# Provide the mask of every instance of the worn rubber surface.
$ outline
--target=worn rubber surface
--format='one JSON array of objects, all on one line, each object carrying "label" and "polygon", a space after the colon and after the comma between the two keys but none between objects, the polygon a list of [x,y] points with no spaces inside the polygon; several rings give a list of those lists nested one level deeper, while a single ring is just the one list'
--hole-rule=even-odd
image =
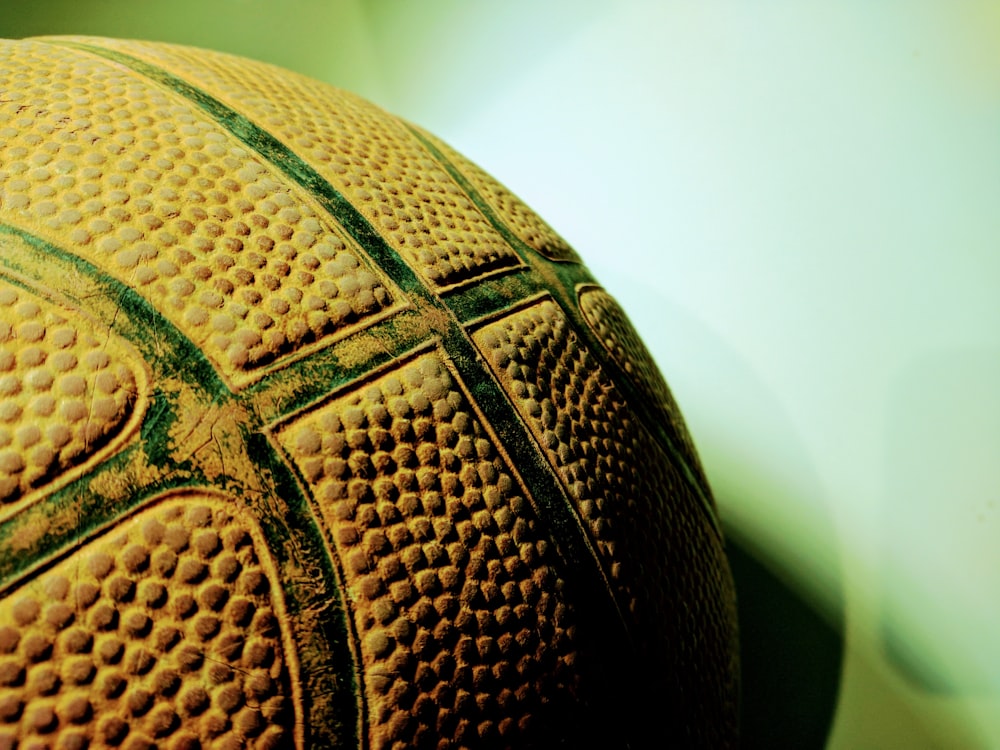
[{"label": "worn rubber surface", "polygon": [[669,390],[617,303],[592,279],[573,249],[511,193],[434,137],[345,92],[270,66],[207,51],[160,44],[66,37],[0,43],[0,748],[186,748],[728,747],[735,743],[737,665],[732,587],[710,492]]}]

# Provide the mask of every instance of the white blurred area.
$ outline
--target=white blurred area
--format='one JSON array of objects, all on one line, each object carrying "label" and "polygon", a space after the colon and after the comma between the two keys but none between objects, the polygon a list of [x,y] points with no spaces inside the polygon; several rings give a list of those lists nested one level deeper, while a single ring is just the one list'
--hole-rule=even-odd
[{"label": "white blurred area", "polygon": [[829,748],[836,750],[974,750],[1000,747],[1000,243],[1000,5],[994,0],[865,2],[568,0],[487,2],[483,0],[169,0],[58,0],[60,23],[31,28],[26,22],[39,4],[11,0],[6,22],[41,33],[94,33],[196,43],[268,60],[352,89],[440,135],[509,185],[573,244],[599,280],[620,300],[657,359],[687,417],[729,530],[834,623],[844,617],[846,652]]},{"label": "white blurred area", "polygon": [[386,66],[385,105],[434,130],[513,188],[576,247],[597,277],[619,298],[656,357],[684,410],[730,530],[831,618],[844,603],[846,656],[829,748],[1000,748],[1000,48],[1000,4],[917,2],[904,3],[644,2],[477,5],[446,3],[437,20],[446,33],[405,34],[420,12],[382,14],[375,41],[408,66]]}]

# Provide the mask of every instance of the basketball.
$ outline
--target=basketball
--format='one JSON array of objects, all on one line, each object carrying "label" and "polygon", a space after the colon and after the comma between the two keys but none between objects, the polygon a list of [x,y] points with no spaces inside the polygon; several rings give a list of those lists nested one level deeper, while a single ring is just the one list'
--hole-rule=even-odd
[{"label": "basketball", "polygon": [[368,748],[735,747],[738,669],[734,594],[712,493],[671,393],[619,304],[591,276],[575,251],[511,192],[433,135],[344,91],[275,67],[220,53],[166,44],[82,37],[3,41],[0,69],[0,748]]}]

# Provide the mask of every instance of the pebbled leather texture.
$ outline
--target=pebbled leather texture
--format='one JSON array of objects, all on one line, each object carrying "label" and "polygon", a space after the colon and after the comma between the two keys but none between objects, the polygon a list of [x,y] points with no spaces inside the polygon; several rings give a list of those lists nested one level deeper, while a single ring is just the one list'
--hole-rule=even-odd
[{"label": "pebbled leather texture", "polygon": [[0,747],[315,748],[735,747],[738,669],[734,593],[710,489],[670,392],[618,303],[595,282],[573,249],[512,193],[436,138],[351,94],[287,71],[229,55],[164,44],[80,36],[0,42]]}]

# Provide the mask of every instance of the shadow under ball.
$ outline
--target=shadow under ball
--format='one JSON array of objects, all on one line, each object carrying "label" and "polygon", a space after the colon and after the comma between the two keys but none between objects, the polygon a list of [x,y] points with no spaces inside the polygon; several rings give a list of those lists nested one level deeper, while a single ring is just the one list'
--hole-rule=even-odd
[{"label": "shadow under ball", "polygon": [[733,592],[711,493],[670,392],[618,304],[595,282],[572,249],[511,193],[435,137],[343,91],[274,67],[213,52],[161,44],[66,36],[2,43],[0,69],[0,747],[183,748],[734,747],[738,666]]}]

